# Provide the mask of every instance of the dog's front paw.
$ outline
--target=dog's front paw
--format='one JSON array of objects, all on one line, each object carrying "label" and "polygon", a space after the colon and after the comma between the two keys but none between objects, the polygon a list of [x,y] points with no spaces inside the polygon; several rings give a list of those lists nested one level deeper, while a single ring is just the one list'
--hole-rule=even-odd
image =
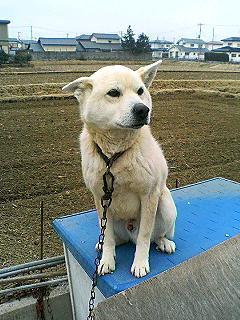
[{"label": "dog's front paw", "polygon": [[174,242],[174,241],[169,240],[166,238],[160,238],[158,242],[157,243],[157,248],[155,249],[162,251],[162,252],[166,252],[170,254],[175,252],[176,248],[176,246]]},{"label": "dog's front paw", "polygon": [[107,273],[112,273],[115,269],[115,261],[114,256],[110,256],[106,257],[102,257],[102,258],[98,267],[98,274],[100,275],[109,274]]},{"label": "dog's front paw", "polygon": [[150,269],[148,259],[140,261],[134,261],[131,268],[131,272],[135,277],[139,278],[144,276],[150,272]]}]

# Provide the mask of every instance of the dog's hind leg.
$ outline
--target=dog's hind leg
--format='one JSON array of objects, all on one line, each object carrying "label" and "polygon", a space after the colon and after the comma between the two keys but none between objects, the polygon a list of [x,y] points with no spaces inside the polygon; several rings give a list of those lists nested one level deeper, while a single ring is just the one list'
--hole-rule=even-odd
[{"label": "dog's hind leg", "polygon": [[171,194],[168,188],[166,186],[162,192],[159,202],[156,216],[155,227],[153,236],[153,240],[157,245],[157,249],[164,252],[171,253],[175,252],[176,246],[173,240],[174,236],[175,226],[175,222],[177,214],[176,208]]}]

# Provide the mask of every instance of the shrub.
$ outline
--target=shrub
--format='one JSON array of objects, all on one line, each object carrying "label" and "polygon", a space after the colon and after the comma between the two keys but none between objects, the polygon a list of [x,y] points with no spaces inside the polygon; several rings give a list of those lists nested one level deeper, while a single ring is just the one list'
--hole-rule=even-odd
[{"label": "shrub", "polygon": [[0,50],[0,65],[1,65],[8,62],[9,58],[9,55],[2,50]]},{"label": "shrub", "polygon": [[21,65],[21,66],[25,64],[29,64],[29,62],[30,62],[32,58],[30,53],[26,50],[17,50],[13,60],[14,63]]}]

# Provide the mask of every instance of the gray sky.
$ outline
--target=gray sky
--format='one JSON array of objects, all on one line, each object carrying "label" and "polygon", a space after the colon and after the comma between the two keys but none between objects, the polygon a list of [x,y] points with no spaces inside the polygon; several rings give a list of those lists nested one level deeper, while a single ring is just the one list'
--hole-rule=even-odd
[{"label": "gray sky", "polygon": [[87,0],[83,1],[79,0],[51,0],[30,1],[24,0],[14,0],[8,1],[0,0],[0,19],[8,19],[12,22],[9,26],[9,37],[18,37],[18,31],[21,39],[30,39],[30,26],[33,26],[33,38],[44,37],[66,37],[67,33],[71,37],[85,33],[90,34],[94,32],[113,33],[126,32],[129,23],[137,35],[142,32],[146,33],[151,39],[156,39],[177,40],[181,37],[196,37],[199,32],[199,22],[203,23],[201,39],[208,41],[212,39],[213,26],[215,26],[215,40],[219,40],[226,37],[235,36],[240,36],[240,0],[162,0],[145,0],[147,1],[135,0]]}]

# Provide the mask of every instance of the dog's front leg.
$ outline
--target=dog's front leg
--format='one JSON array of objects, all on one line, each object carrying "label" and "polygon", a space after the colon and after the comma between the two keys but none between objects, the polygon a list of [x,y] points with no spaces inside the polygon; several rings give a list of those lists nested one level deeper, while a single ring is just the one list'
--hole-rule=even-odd
[{"label": "dog's front leg", "polygon": [[[102,275],[113,272],[115,269],[115,241],[113,223],[113,219],[108,209],[107,216],[107,221],[105,233],[103,249],[102,253],[102,257],[98,269],[98,275]],[[99,217],[99,221],[100,227],[101,228],[102,207],[101,206],[97,201],[95,201]],[[98,244],[97,243],[96,248],[98,248]]]},{"label": "dog's front leg", "polygon": [[132,274],[137,277],[142,277],[146,275],[150,271],[149,264],[149,253],[151,237],[155,221],[156,212],[159,199],[159,193],[145,195],[141,197],[141,216],[138,236],[137,239],[135,255],[133,263],[131,269]]}]

